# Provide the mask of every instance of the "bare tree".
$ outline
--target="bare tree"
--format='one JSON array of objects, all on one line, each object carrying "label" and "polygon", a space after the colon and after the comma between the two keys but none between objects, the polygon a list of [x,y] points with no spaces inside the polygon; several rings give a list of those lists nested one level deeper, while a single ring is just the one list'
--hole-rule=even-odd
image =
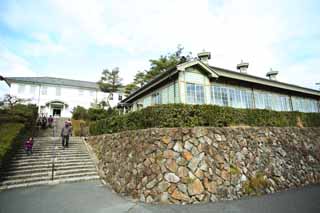
[{"label": "bare tree", "polygon": [[8,104],[11,109],[14,105],[23,103],[29,101],[29,99],[24,99],[16,97],[18,96],[13,96],[9,94],[6,94],[4,97],[3,102],[4,104]]}]

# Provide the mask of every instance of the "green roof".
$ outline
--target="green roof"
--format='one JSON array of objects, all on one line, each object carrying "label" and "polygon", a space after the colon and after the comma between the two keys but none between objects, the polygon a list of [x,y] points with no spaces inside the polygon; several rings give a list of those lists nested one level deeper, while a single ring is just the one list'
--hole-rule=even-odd
[{"label": "green roof", "polygon": [[8,82],[26,83],[37,84],[45,84],[56,85],[67,86],[84,88],[95,89],[95,90],[100,88],[99,87],[97,83],[93,82],[76,80],[66,79],[62,78],[48,77],[7,77]]}]

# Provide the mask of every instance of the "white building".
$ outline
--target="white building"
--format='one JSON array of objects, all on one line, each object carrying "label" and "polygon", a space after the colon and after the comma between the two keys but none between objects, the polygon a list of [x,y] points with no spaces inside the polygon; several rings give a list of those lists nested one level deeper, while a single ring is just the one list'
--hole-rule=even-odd
[{"label": "white building", "polygon": [[47,116],[51,115],[65,117],[71,117],[73,108],[77,106],[81,106],[85,108],[88,108],[97,103],[104,101],[109,104],[110,107],[115,107],[123,98],[123,93],[113,93],[113,94],[101,92],[97,83],[93,82],[47,77],[8,77],[6,79],[10,87],[9,95],[14,96],[19,98],[26,99],[28,103],[36,104],[39,108],[39,113],[42,113]]}]

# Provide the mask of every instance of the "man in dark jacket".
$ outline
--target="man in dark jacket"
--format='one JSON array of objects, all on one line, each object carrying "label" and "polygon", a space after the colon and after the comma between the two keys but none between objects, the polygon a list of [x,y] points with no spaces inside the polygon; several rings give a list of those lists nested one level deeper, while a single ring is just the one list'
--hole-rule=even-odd
[{"label": "man in dark jacket", "polygon": [[68,147],[69,137],[70,136],[72,132],[72,127],[67,123],[69,122],[65,122],[65,126],[63,127],[61,131],[62,143],[63,148]]}]

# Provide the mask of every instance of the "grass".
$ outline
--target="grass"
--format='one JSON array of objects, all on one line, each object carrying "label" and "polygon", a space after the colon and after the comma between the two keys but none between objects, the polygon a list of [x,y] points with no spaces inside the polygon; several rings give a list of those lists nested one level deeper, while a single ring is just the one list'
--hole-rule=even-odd
[{"label": "grass", "polygon": [[12,144],[14,141],[14,140],[18,135],[24,126],[23,124],[19,123],[6,123],[8,124],[4,124],[0,125],[0,136],[1,134],[0,141],[0,162],[6,154],[7,153],[11,150],[12,146]]},{"label": "grass", "polygon": [[258,173],[253,177],[249,178],[243,185],[243,189],[246,194],[251,195],[261,195],[264,191],[269,185],[269,183],[267,179],[266,180],[264,176],[262,173]]},{"label": "grass", "polygon": [[72,124],[73,132],[73,136],[80,136],[81,130],[80,125],[82,125],[86,126],[85,121],[81,120],[77,120],[73,119],[71,120]]}]

